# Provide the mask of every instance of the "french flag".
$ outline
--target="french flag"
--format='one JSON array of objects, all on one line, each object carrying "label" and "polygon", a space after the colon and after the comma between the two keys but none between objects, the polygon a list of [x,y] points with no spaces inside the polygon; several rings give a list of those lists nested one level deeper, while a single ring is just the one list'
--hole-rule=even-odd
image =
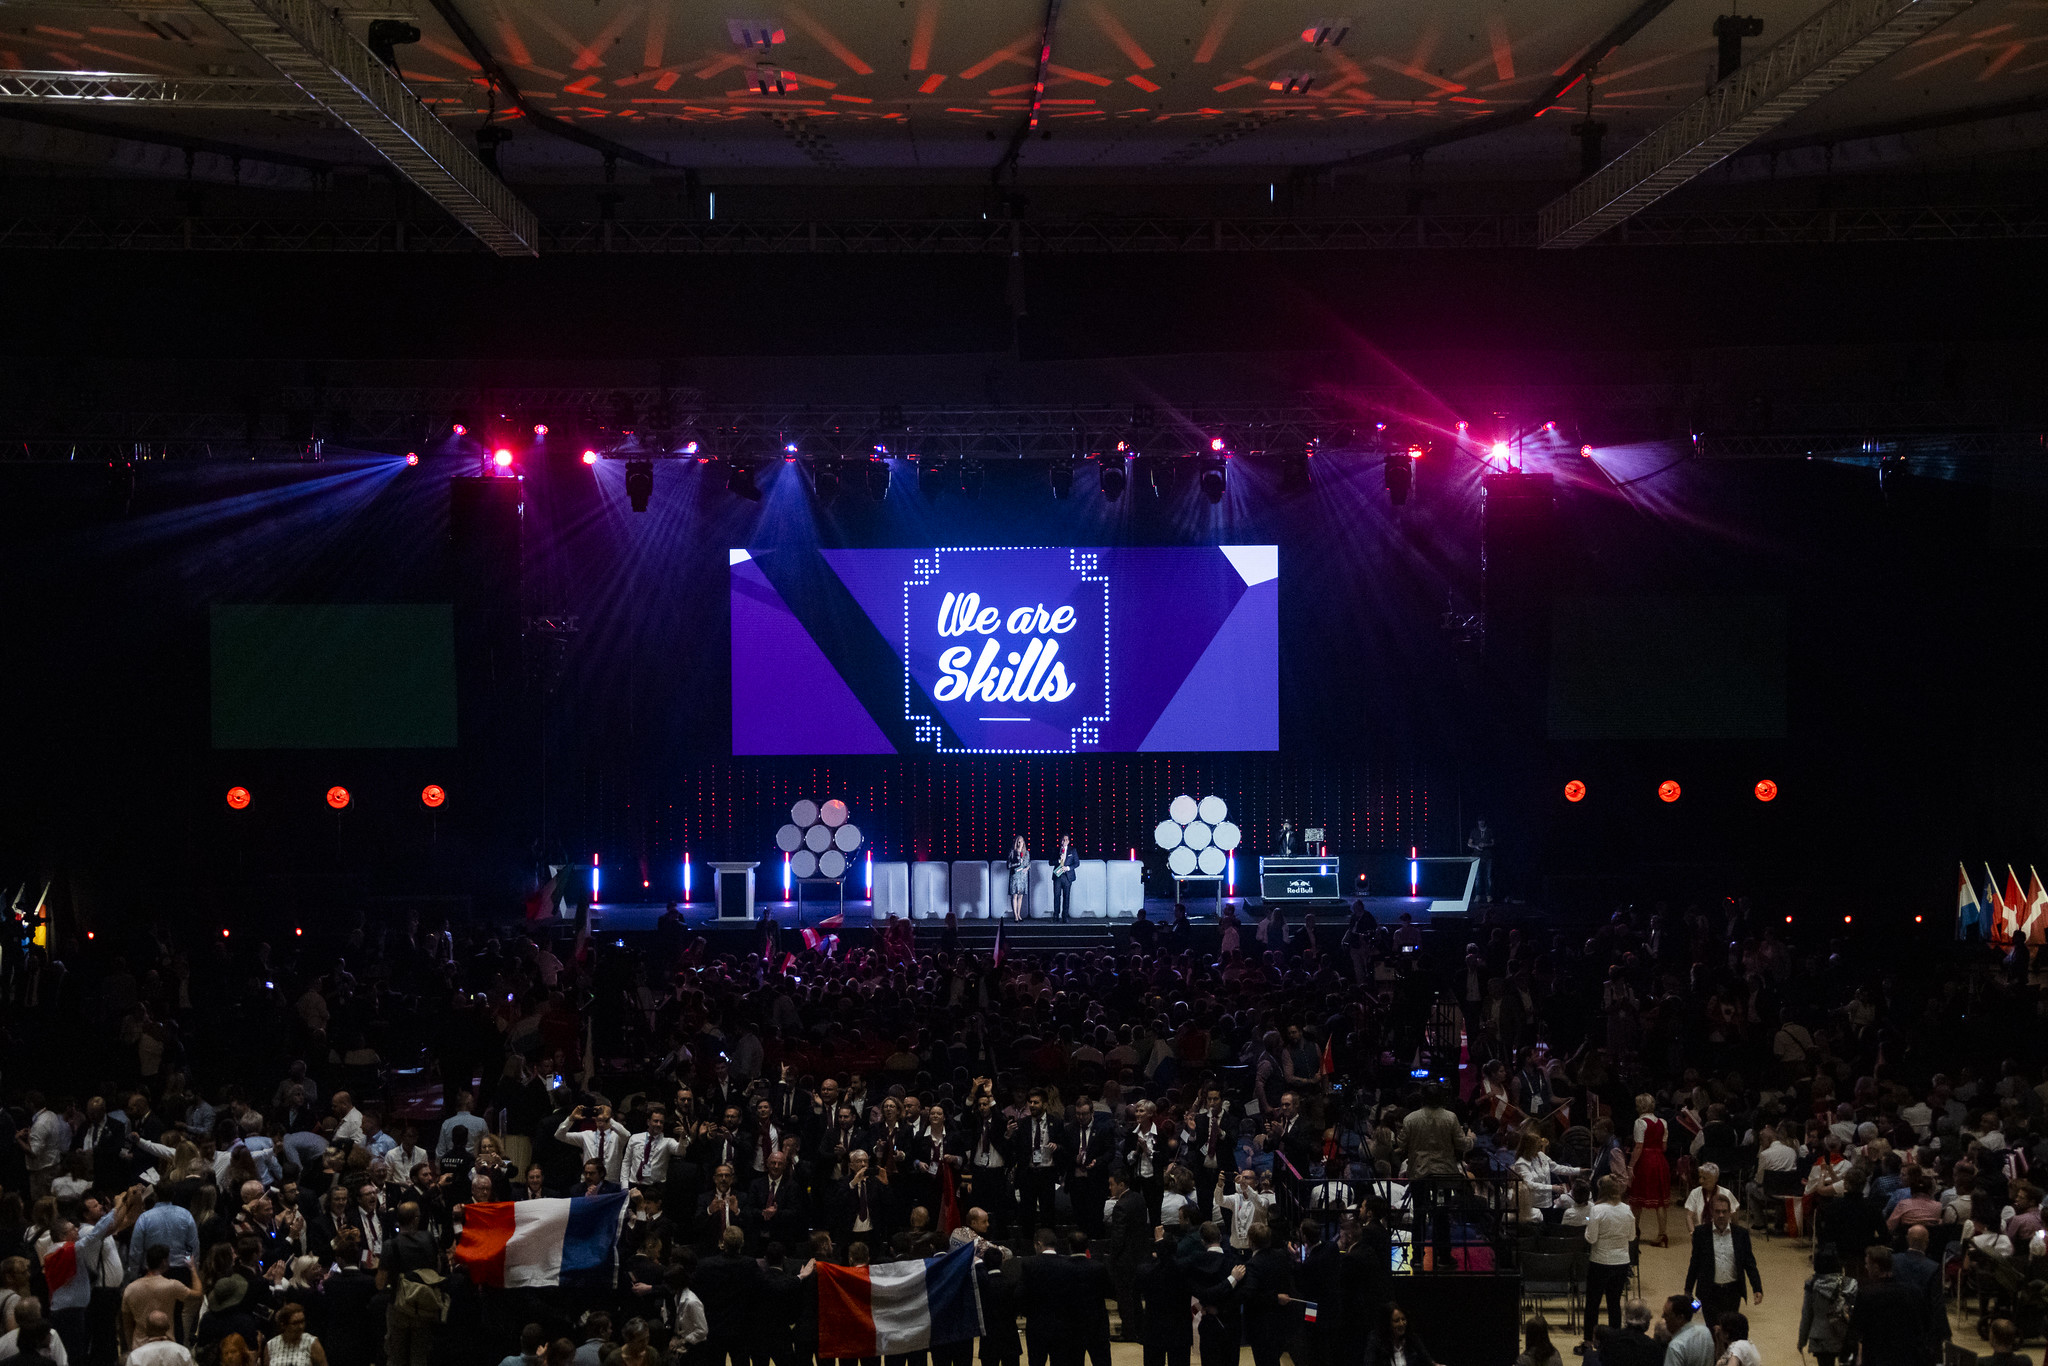
[{"label": "french flag", "polygon": [[817,1263],[819,1356],[824,1357],[872,1357],[923,1351],[929,1347],[967,1341],[983,1334],[983,1323],[977,1283],[974,1243],[965,1243],[944,1255],[927,1259],[851,1268]]},{"label": "french flag", "polygon": [[462,1235],[451,1252],[451,1260],[465,1267],[476,1285],[502,1288],[609,1285],[614,1272],[619,1235],[627,1210],[628,1194],[621,1192],[597,1196],[466,1204]]}]

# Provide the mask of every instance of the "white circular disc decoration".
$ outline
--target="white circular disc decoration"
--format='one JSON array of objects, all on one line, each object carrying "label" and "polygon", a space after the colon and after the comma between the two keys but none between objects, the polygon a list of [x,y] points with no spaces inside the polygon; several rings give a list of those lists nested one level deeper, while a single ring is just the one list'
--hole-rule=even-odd
[{"label": "white circular disc decoration", "polygon": [[1193,797],[1184,794],[1174,798],[1169,807],[1169,814],[1174,821],[1184,825],[1195,820],[1198,813],[1198,804]]},{"label": "white circular disc decoration", "polygon": [[1207,848],[1211,844],[1212,833],[1209,826],[1198,821],[1187,825],[1183,833],[1183,842],[1187,847],[1199,850]]},{"label": "white circular disc decoration", "polygon": [[820,856],[817,861],[819,875],[828,878],[841,878],[847,870],[847,862],[843,854],[836,850],[829,850]]},{"label": "white circular disc decoration", "polygon": [[806,799],[797,801],[791,808],[791,821],[802,828],[812,825],[818,820],[818,808],[815,802]]},{"label": "white circular disc decoration", "polygon": [[1227,851],[1235,850],[1241,840],[1241,832],[1235,824],[1226,820],[1217,824],[1214,829],[1212,839],[1215,847]]},{"label": "white circular disc decoration", "polygon": [[1213,826],[1222,822],[1228,815],[1227,805],[1220,797],[1209,795],[1201,799],[1199,805],[1199,816],[1201,820]]},{"label": "white circular disc decoration", "polygon": [[814,825],[804,832],[804,843],[812,853],[821,853],[832,846],[833,832],[823,825]]},{"label": "white circular disc decoration", "polygon": [[1221,850],[1213,846],[1200,851],[1198,862],[1201,873],[1210,876],[1219,876],[1224,873],[1226,866],[1226,854]]},{"label": "white circular disc decoration", "polygon": [[819,809],[819,818],[826,826],[836,828],[844,824],[848,818],[848,808],[844,802],[835,799],[825,802]]},{"label": "white circular disc decoration", "polygon": [[818,864],[816,856],[807,849],[796,852],[791,859],[791,869],[797,878],[808,878],[816,875]]},{"label": "white circular disc decoration", "polygon": [[843,824],[833,833],[833,842],[837,850],[849,854],[858,848],[863,837],[857,826],[850,824]]},{"label": "white circular disc decoration", "polygon": [[780,827],[775,838],[776,846],[784,852],[794,852],[802,844],[802,831],[795,825],[791,824]]},{"label": "white circular disc decoration", "polygon": [[1161,822],[1155,827],[1154,838],[1159,847],[1170,850],[1179,847],[1182,842],[1182,826],[1175,821],[1167,820]]},{"label": "white circular disc decoration", "polygon": [[1169,856],[1168,862],[1170,870],[1177,876],[1189,876],[1195,872],[1198,860],[1195,851],[1183,846],[1174,849]]}]

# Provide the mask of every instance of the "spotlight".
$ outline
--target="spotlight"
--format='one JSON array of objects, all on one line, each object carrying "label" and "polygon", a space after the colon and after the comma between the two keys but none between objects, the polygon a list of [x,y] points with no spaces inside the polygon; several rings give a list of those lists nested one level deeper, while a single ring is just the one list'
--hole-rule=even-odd
[{"label": "spotlight", "polygon": [[494,464],[500,469],[509,468],[513,462],[513,454],[509,449],[501,448],[494,452],[493,459]]},{"label": "spotlight", "polygon": [[1073,466],[1070,461],[1056,460],[1049,465],[1048,472],[1052,493],[1056,500],[1065,500],[1071,495],[1073,480]]},{"label": "spotlight", "polygon": [[627,462],[625,484],[632,510],[637,513],[645,513],[654,487],[654,469],[651,461],[639,460]]},{"label": "spotlight", "polygon": [[981,494],[985,479],[985,470],[982,462],[978,460],[966,460],[961,463],[960,488],[962,493],[971,498],[978,498]]},{"label": "spotlight", "polygon": [[470,430],[467,425],[459,421],[452,424],[452,435],[459,437],[466,436]]},{"label": "spotlight", "polygon": [[1580,446],[1579,454],[1583,457],[1590,458],[1594,453],[1594,449],[1590,444]]},{"label": "spotlight", "polygon": [[405,462],[408,467],[415,467],[420,463],[419,458],[416,452],[408,452],[405,458]]},{"label": "spotlight", "polygon": [[545,437],[549,432],[549,427],[544,423],[535,423],[532,429],[533,433],[536,437]]},{"label": "spotlight", "polygon": [[592,449],[587,449],[582,453],[581,460],[587,466],[594,466],[598,460],[598,455],[596,451]]},{"label": "spotlight", "polygon": [[1227,473],[1225,464],[1221,461],[1205,461],[1199,473],[1199,486],[1202,493],[1211,504],[1219,504],[1225,492]]},{"label": "spotlight", "polygon": [[329,788],[325,795],[326,803],[332,808],[338,811],[347,807],[351,801],[351,794],[345,787],[337,785]]},{"label": "spotlight", "polygon": [[444,788],[436,784],[429,784],[422,789],[421,798],[422,804],[429,808],[439,808],[446,802],[446,793]]},{"label": "spotlight", "polygon": [[927,498],[935,498],[943,488],[945,472],[943,461],[935,460],[918,462],[917,473],[917,482],[920,493]]},{"label": "spotlight", "polygon": [[1505,461],[1510,457],[1511,451],[1507,442],[1496,440],[1490,448],[1490,455],[1493,459]]},{"label": "spotlight", "polygon": [[685,443],[681,448],[682,454],[694,455],[698,454],[700,448],[699,443],[695,439]]},{"label": "spotlight", "polygon": [[761,495],[756,480],[754,467],[737,461],[728,462],[726,473],[726,488],[728,492],[751,501],[760,501]]},{"label": "spotlight", "polygon": [[1099,470],[1099,488],[1107,500],[1115,501],[1124,493],[1128,482],[1128,475],[1123,458],[1119,457],[1102,461]]},{"label": "spotlight", "polygon": [[1567,801],[1575,803],[1582,801],[1587,793],[1586,785],[1580,780],[1571,780],[1564,786],[1564,795]]},{"label": "spotlight", "polygon": [[1225,448],[1225,440],[1221,437],[1215,437],[1210,440],[1209,447],[1212,452],[1222,452]]},{"label": "spotlight", "polygon": [[1674,803],[1680,799],[1682,789],[1679,783],[1673,780],[1666,780],[1659,784],[1658,793],[1660,800],[1666,803]]},{"label": "spotlight", "polygon": [[1755,795],[1758,801],[1767,803],[1773,801],[1778,794],[1779,788],[1775,781],[1770,779],[1764,779],[1757,782],[1754,789]]},{"label": "spotlight", "polygon": [[814,491],[820,501],[828,503],[836,499],[841,487],[841,477],[837,461],[823,460],[814,460],[809,463]]},{"label": "spotlight", "polygon": [[248,789],[239,785],[230,788],[226,795],[226,802],[230,808],[239,811],[247,808],[251,803],[252,798]]},{"label": "spotlight", "polygon": [[1456,431],[1462,435],[1468,432],[1469,424],[1465,421],[1456,422]]},{"label": "spotlight", "polygon": [[1413,460],[1407,452],[1388,453],[1384,459],[1384,483],[1394,506],[1404,505],[1411,489],[1413,474]]},{"label": "spotlight", "polygon": [[863,474],[867,494],[872,501],[883,501],[887,498],[892,478],[892,467],[887,459],[870,459]]}]

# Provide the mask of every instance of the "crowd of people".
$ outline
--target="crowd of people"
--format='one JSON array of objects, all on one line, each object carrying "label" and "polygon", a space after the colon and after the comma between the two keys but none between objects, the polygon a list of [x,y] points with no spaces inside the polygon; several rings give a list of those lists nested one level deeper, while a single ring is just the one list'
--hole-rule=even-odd
[{"label": "crowd of people", "polygon": [[[1114,1339],[1140,1345],[1147,1365],[1270,1366],[1428,1366],[1401,1286],[1436,1263],[1474,1271],[1473,1225],[1497,1267],[1528,1237],[1584,1230],[1589,1349],[1607,1363],[1759,1366],[1742,1308],[1764,1294],[1749,1227],[1810,1228],[1815,1250],[1799,1331],[1822,1365],[1927,1366],[1949,1326],[1940,1293],[1961,1249],[2014,1260],[2044,1249],[2031,1165],[2048,1161],[2040,997],[2025,975],[1982,948],[1817,942],[1736,900],[1563,925],[1377,926],[1359,905],[1344,929],[1225,943],[1125,933],[1100,950],[990,955],[901,933],[720,956],[673,915],[639,941],[365,919],[316,933],[94,935],[6,964],[10,1144],[0,1144],[0,1351],[34,1366],[242,1366],[635,1366],[808,1363],[819,1350],[814,1270],[976,1250],[984,1324],[980,1342],[934,1346],[930,1366],[1106,1363]],[[470,1204],[623,1192],[629,1203],[615,1271],[600,1284],[496,1289],[449,1259]],[[1672,1222],[1692,1235],[1684,1292],[1652,1310],[1626,1293],[1637,1240],[1668,1240]],[[1982,1275],[1986,1333],[2010,1352],[2015,1329]],[[1559,1356],[1540,1316],[1524,1332],[1530,1366]]]}]

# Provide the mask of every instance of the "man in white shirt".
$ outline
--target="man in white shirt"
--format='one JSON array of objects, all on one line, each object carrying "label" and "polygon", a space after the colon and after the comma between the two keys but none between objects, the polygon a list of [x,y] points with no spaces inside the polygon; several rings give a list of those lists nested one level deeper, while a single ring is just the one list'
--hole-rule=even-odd
[{"label": "man in white shirt", "polygon": [[649,1112],[646,1132],[629,1136],[625,1143],[620,1170],[623,1174],[621,1184],[633,1188],[661,1187],[666,1181],[669,1165],[680,1149],[678,1141],[666,1133],[666,1116],[662,1109],[654,1109]]},{"label": "man in white shirt", "polygon": [[397,1144],[384,1155],[387,1163],[394,1172],[403,1173],[408,1177],[414,1168],[420,1164],[434,1162],[434,1156],[417,1144],[417,1125],[411,1121],[403,1121],[400,1126]]},{"label": "man in white shirt", "polygon": [[610,1106],[599,1106],[593,1118],[585,1107],[578,1106],[564,1120],[554,1135],[557,1140],[582,1152],[585,1162],[595,1161],[600,1164],[608,1181],[619,1182],[629,1132],[613,1119]]},{"label": "man in white shirt", "polygon": [[336,1093],[332,1102],[332,1109],[338,1123],[332,1140],[337,1144],[344,1140],[359,1144],[363,1140],[362,1114],[355,1106],[350,1092],[342,1091]]},{"label": "man in white shirt", "polygon": [[191,1366],[192,1360],[191,1353],[172,1338],[170,1318],[164,1310],[153,1310],[148,1313],[141,1333],[127,1356],[128,1366]]},{"label": "man in white shirt", "polygon": [[28,1170],[32,1200],[49,1195],[51,1182],[61,1173],[63,1157],[71,1145],[72,1134],[70,1127],[59,1114],[45,1105],[42,1092],[32,1090],[24,1097],[31,1114],[29,1132],[22,1141],[27,1153],[26,1164]]}]

